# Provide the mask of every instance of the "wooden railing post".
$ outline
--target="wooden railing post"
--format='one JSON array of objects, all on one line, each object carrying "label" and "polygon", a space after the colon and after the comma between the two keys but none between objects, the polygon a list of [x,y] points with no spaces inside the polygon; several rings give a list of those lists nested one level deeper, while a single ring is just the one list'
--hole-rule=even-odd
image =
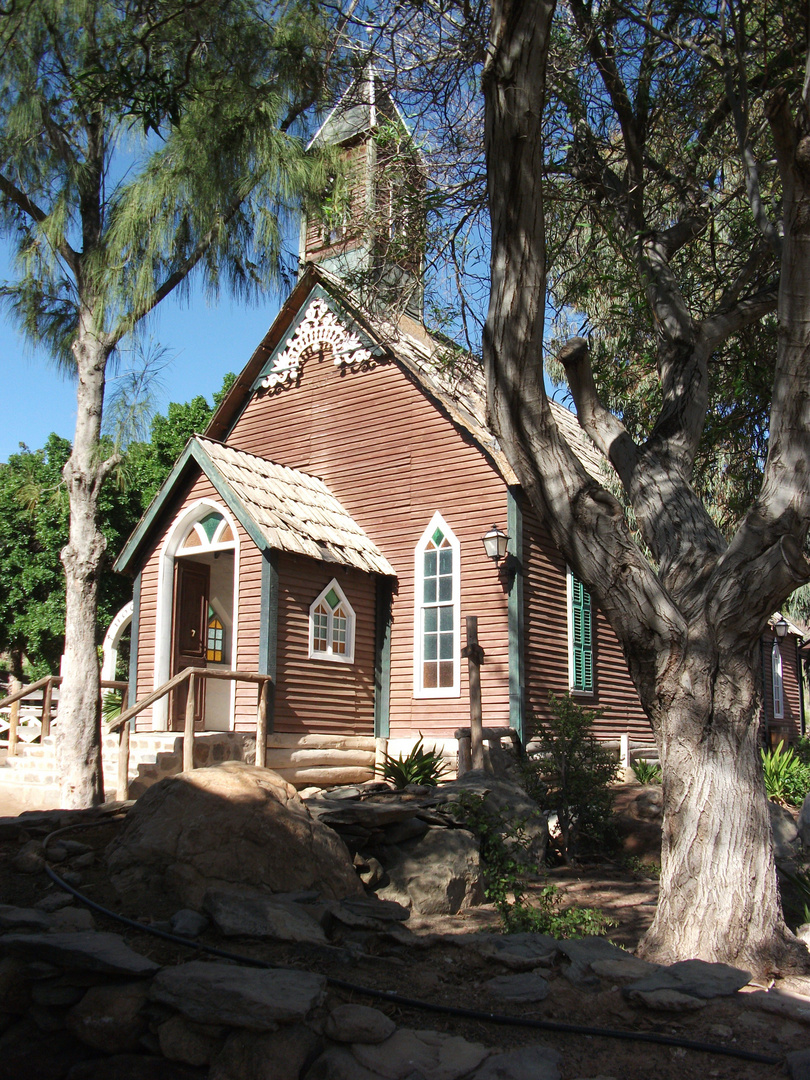
[{"label": "wooden railing post", "polygon": [[126,721],[119,730],[118,765],[117,792],[117,798],[125,802],[128,798],[128,783],[130,748],[130,739],[131,721]]},{"label": "wooden railing post", "polygon": [[41,719],[41,741],[50,736],[50,727],[52,702],[53,680],[49,678],[43,690],[43,701]]},{"label": "wooden railing post", "polygon": [[14,756],[17,754],[18,734],[20,707],[20,702],[18,700],[13,702],[10,708],[10,718],[8,737],[8,756]]},{"label": "wooden railing post", "polygon": [[466,616],[466,633],[467,643],[461,654],[468,658],[468,673],[470,704],[471,763],[473,769],[484,769],[482,710],[480,669],[484,656],[484,652],[478,641],[478,616]]},{"label": "wooden railing post", "polygon": [[196,708],[196,690],[197,676],[193,671],[188,680],[188,694],[186,704],[183,749],[183,773],[194,769],[194,719]]},{"label": "wooden railing post", "polygon": [[270,702],[271,684],[269,679],[260,684],[258,695],[257,720],[256,751],[256,766],[264,768],[266,764],[269,706]]}]

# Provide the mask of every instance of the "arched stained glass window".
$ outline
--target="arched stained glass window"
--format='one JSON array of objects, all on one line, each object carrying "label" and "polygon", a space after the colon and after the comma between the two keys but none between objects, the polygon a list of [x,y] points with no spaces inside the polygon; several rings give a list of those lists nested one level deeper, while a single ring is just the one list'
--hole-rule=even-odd
[{"label": "arched stained glass window", "polygon": [[224,655],[224,629],[223,624],[213,609],[209,604],[208,612],[207,643],[206,659],[210,662],[221,663]]}]

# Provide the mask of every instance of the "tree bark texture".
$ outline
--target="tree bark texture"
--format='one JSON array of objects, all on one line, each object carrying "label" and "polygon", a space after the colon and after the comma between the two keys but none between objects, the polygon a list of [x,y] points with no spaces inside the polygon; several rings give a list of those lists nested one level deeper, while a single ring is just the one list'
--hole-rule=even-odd
[{"label": "tree bark texture", "polygon": [[98,460],[106,362],[111,348],[93,332],[92,316],[86,309],[82,312],[79,332],[74,345],[78,377],[76,430],[72,453],[63,471],[70,499],[70,521],[69,540],[61,555],[66,579],[66,624],[64,665],[56,732],[56,748],[62,806],[69,808],[86,808],[101,802],[104,798],[101,765],[101,724],[100,675],[96,637],[96,619],[99,577],[106,541],[98,526],[98,504],[101,485],[112,464]]},{"label": "tree bark texture", "polygon": [[548,0],[493,2],[491,32],[484,80],[489,203],[492,226],[491,298],[484,338],[489,420],[525,491],[575,572],[590,588],[621,642],[636,689],[650,718],[661,753],[664,801],[661,893],[656,918],[641,948],[647,958],[669,962],[695,957],[732,963],[758,974],[798,961],[801,953],[782,919],[757,739],[760,706],[754,649],[769,617],[810,571],[801,553],[810,517],[810,226],[810,140],[801,140],[778,102],[770,110],[778,150],[780,124],[784,136],[785,238],[779,311],[780,334],[769,453],[761,494],[728,546],[690,484],[706,413],[707,362],[715,345],[752,316],[753,307],[696,322],[691,317],[670,268],[672,258],[699,221],[638,237],[635,258],[657,333],[663,407],[647,441],[639,446],[597,398],[586,342],[575,339],[562,355],[581,425],[615,467],[656,565],[635,544],[617,499],[585,472],[556,427],[543,386],[543,329],[546,272],[541,179],[545,60],[554,4]]}]

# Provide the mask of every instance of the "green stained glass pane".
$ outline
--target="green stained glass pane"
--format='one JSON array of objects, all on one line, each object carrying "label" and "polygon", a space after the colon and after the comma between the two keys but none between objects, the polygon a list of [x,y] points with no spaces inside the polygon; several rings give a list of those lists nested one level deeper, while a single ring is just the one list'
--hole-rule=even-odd
[{"label": "green stained glass pane", "polygon": [[437,586],[436,577],[426,579],[424,583],[424,592],[423,603],[435,603],[437,596]]},{"label": "green stained glass pane", "polygon": [[334,609],[339,603],[339,599],[338,595],[334,589],[330,589],[329,593],[327,594],[325,598],[330,607]]},{"label": "green stained glass pane", "polygon": [[437,659],[437,639],[438,635],[432,634],[427,634],[424,639],[424,657],[425,661]]},{"label": "green stained glass pane", "polygon": [[432,536],[432,539],[437,548],[440,546],[444,538],[444,535],[441,529],[437,527]]},{"label": "green stained glass pane", "polygon": [[424,558],[424,577],[435,577],[437,572],[437,555],[436,551],[426,551]]},{"label": "green stained glass pane", "polygon": [[442,575],[452,575],[452,549],[446,548],[439,551],[439,573]]},{"label": "green stained glass pane", "polygon": [[448,602],[452,600],[452,577],[439,577],[439,602]]},{"label": "green stained glass pane", "polygon": [[439,636],[439,658],[442,660],[453,659],[453,635],[451,634],[444,633]]},{"label": "green stained glass pane", "polygon": [[211,512],[203,518],[199,522],[209,542],[212,542],[215,533],[217,528],[223,519],[219,513]]},{"label": "green stained glass pane", "polygon": [[208,620],[212,619],[215,615],[215,613],[213,608],[209,603],[208,610]]},{"label": "green stained glass pane", "polygon": [[446,632],[453,630],[453,609],[450,607],[443,607],[439,609],[440,614],[439,619],[439,629]]},{"label": "green stained glass pane", "polygon": [[424,629],[425,633],[434,633],[437,629],[437,608],[427,608],[424,612]]}]

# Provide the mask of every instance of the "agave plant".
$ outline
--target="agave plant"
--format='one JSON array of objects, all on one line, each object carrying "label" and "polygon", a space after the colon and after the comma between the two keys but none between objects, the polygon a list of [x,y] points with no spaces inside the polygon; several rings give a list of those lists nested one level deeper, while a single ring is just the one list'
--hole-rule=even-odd
[{"label": "agave plant", "polygon": [[659,763],[655,762],[650,762],[644,759],[640,759],[631,763],[631,767],[639,783],[644,784],[661,783],[661,767]]},{"label": "agave plant", "polygon": [[810,768],[794,753],[793,749],[780,742],[774,749],[761,751],[766,792],[770,800],[799,806],[810,788]]},{"label": "agave plant", "polygon": [[424,748],[422,732],[419,739],[404,759],[401,752],[397,759],[386,753],[380,768],[383,778],[394,784],[395,788],[402,789],[411,784],[435,786],[447,770],[449,766],[435,746],[431,749]]}]

